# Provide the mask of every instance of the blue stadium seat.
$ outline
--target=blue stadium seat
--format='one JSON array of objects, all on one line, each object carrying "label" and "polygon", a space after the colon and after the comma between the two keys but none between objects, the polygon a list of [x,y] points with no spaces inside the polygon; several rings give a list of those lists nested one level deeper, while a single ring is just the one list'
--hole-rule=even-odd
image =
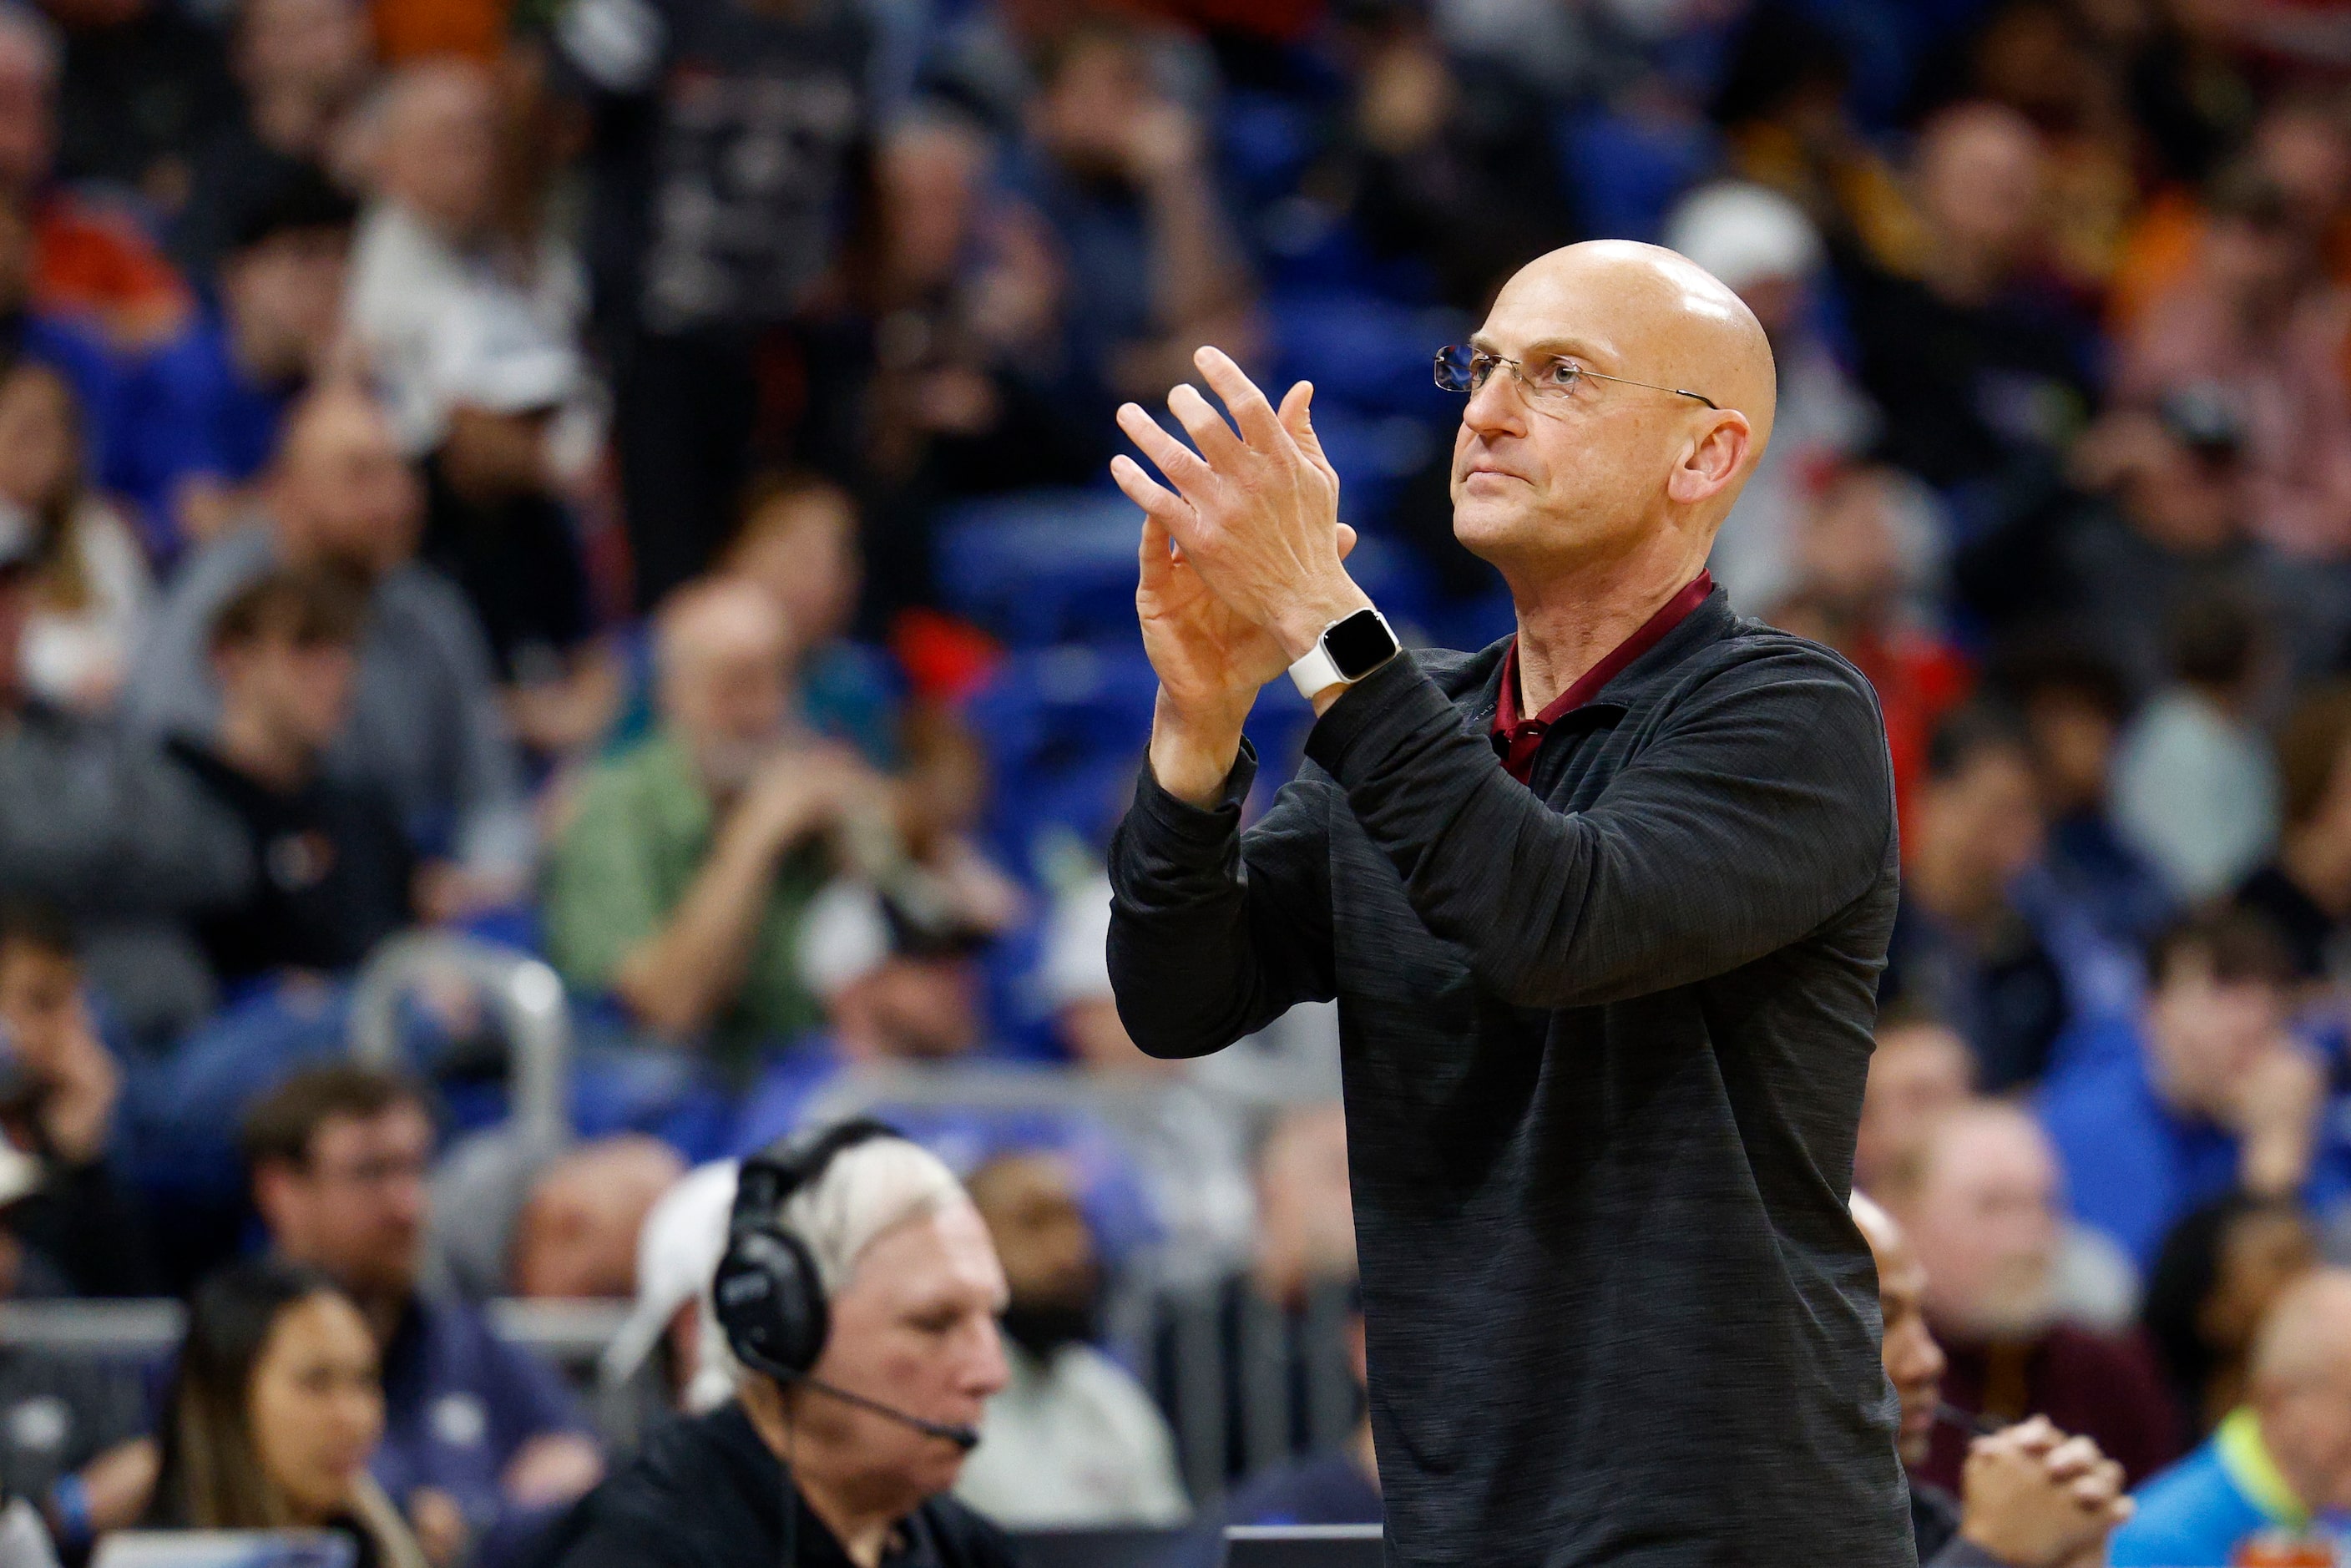
[{"label": "blue stadium seat", "polygon": [[1585,233],[1593,236],[1656,241],[1673,201],[1713,167],[1718,151],[1714,131],[1701,121],[1621,112],[1602,105],[1565,111],[1553,124],[1553,150]]}]

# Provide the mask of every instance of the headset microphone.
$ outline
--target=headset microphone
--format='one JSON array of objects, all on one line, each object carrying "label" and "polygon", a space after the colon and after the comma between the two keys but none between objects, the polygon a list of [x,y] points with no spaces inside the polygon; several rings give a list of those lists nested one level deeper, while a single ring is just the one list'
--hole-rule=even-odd
[{"label": "headset microphone", "polygon": [[793,1379],[815,1392],[897,1422],[928,1437],[946,1441],[967,1452],[977,1447],[982,1438],[979,1430],[967,1425],[935,1422],[804,1375]]}]

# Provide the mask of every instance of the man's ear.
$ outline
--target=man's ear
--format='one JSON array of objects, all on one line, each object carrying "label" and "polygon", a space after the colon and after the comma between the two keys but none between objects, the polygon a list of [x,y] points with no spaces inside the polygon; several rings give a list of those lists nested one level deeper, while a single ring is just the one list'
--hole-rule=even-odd
[{"label": "man's ear", "polygon": [[298,1201],[296,1188],[302,1178],[298,1169],[282,1159],[269,1159],[255,1165],[251,1183],[253,1204],[274,1239],[281,1235],[289,1218],[292,1207]]},{"label": "man's ear", "polygon": [[1744,413],[1729,409],[1718,413],[1668,476],[1668,497],[1683,506],[1698,505],[1721,493],[1742,475],[1753,439],[1752,428]]}]

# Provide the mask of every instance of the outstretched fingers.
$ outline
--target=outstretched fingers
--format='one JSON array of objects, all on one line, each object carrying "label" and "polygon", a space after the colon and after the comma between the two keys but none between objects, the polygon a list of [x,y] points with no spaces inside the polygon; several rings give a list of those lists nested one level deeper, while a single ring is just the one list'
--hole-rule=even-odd
[{"label": "outstretched fingers", "polygon": [[1215,347],[1202,346],[1193,358],[1203,377],[1224,402],[1251,449],[1269,455],[1281,453],[1291,444],[1289,434],[1262,392],[1230,357]]},{"label": "outstretched fingers", "polygon": [[[1119,427],[1179,492],[1195,493],[1214,481],[1214,473],[1202,458],[1176,438],[1134,402],[1123,403],[1116,415]],[[1120,474],[1121,464],[1141,474],[1140,466],[1122,455],[1113,459],[1113,476],[1131,497],[1150,507]]]},{"label": "outstretched fingers", "polygon": [[1123,454],[1113,456],[1109,466],[1113,478],[1123,493],[1145,512],[1146,518],[1169,534],[1193,518],[1192,507],[1181,496],[1157,482],[1138,463]]}]

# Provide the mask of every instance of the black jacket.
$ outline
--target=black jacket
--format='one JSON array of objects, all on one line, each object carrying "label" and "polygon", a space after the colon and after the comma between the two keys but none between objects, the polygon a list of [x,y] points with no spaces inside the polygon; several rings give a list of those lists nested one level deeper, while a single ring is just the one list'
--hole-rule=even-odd
[{"label": "black jacket", "polygon": [[[638,1456],[578,1504],[537,1561],[552,1568],[797,1568],[782,1563],[782,1500],[787,1490],[786,1472],[737,1404],[731,1403],[706,1416],[666,1422],[652,1431]],[[931,1499],[903,1521],[883,1562],[890,1568],[1018,1568],[1019,1558],[1001,1531],[950,1497]],[[850,1560],[821,1521],[794,1492],[798,1510],[796,1564],[810,1568],[850,1568]]]},{"label": "black jacket", "polygon": [[1395,1562],[1416,1564],[1906,1566],[1914,1559],[1869,1252],[1845,1209],[1880,968],[1896,900],[1896,845],[1884,726],[1865,679],[1823,648],[1736,618],[1719,591],[1546,735],[1528,789],[1501,769],[1489,737],[1504,648],[1396,659],[1343,696],[1312,728],[1301,773],[1246,835],[1238,821],[1255,758],[1245,755],[1217,810],[1189,808],[1144,778],[1113,845],[1110,967],[1128,1031],[1150,1053],[1183,1057],[1215,1051],[1303,999],[1336,998],[1369,1340],[1371,1402]]}]

